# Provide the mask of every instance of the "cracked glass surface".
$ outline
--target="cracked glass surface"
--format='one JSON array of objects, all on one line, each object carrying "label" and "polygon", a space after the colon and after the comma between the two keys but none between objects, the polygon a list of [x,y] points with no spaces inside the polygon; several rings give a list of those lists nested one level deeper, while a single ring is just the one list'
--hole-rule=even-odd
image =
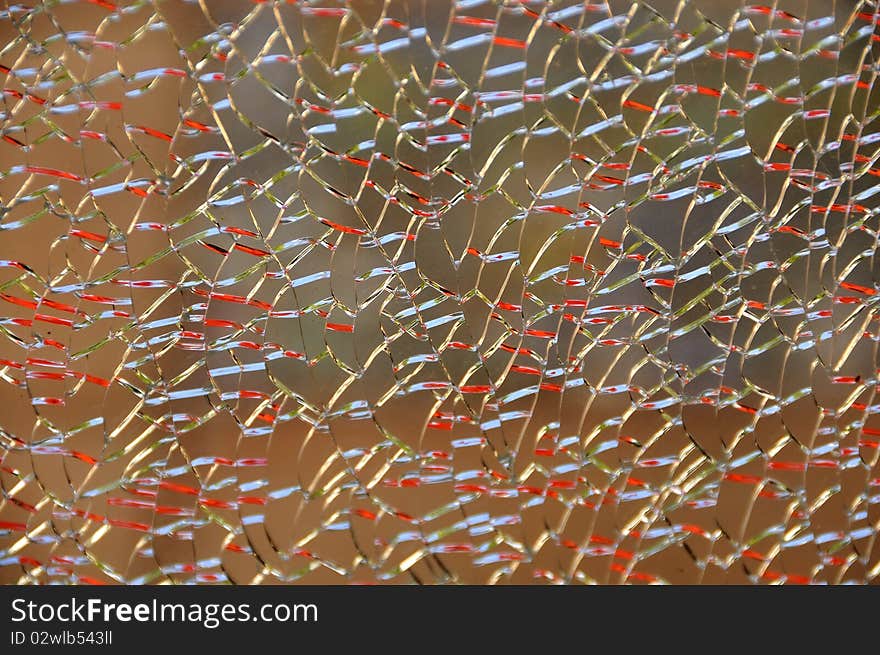
[{"label": "cracked glass surface", "polygon": [[781,1],[768,6],[719,1],[584,2],[459,0],[312,2],[54,0],[3,5],[0,18],[0,583],[515,583],[864,584],[878,581],[880,506],[878,363],[878,62],[880,10],[874,2]]}]

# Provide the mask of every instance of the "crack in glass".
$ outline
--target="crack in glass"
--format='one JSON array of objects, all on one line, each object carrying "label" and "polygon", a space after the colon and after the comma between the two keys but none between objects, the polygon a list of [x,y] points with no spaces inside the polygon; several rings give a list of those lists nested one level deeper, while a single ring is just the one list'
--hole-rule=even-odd
[{"label": "crack in glass", "polygon": [[0,138],[0,582],[25,584],[282,583],[868,584],[880,574],[880,405],[878,401],[878,93],[879,8],[875,2],[792,0],[762,6],[722,1],[581,2],[541,0],[170,1],[49,0],[7,4],[0,12]]}]

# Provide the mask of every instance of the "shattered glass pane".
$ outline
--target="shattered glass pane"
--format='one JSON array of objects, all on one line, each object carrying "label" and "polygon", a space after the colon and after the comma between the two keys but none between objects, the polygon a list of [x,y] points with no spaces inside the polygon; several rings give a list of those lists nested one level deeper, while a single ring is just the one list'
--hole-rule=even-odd
[{"label": "shattered glass pane", "polygon": [[782,0],[770,6],[713,0],[610,1],[362,0],[331,2],[29,0],[0,11],[2,95],[0,137],[0,581],[7,583],[870,583],[880,573],[880,405],[878,399],[878,208],[880,140],[877,91],[880,9],[871,1]]}]

